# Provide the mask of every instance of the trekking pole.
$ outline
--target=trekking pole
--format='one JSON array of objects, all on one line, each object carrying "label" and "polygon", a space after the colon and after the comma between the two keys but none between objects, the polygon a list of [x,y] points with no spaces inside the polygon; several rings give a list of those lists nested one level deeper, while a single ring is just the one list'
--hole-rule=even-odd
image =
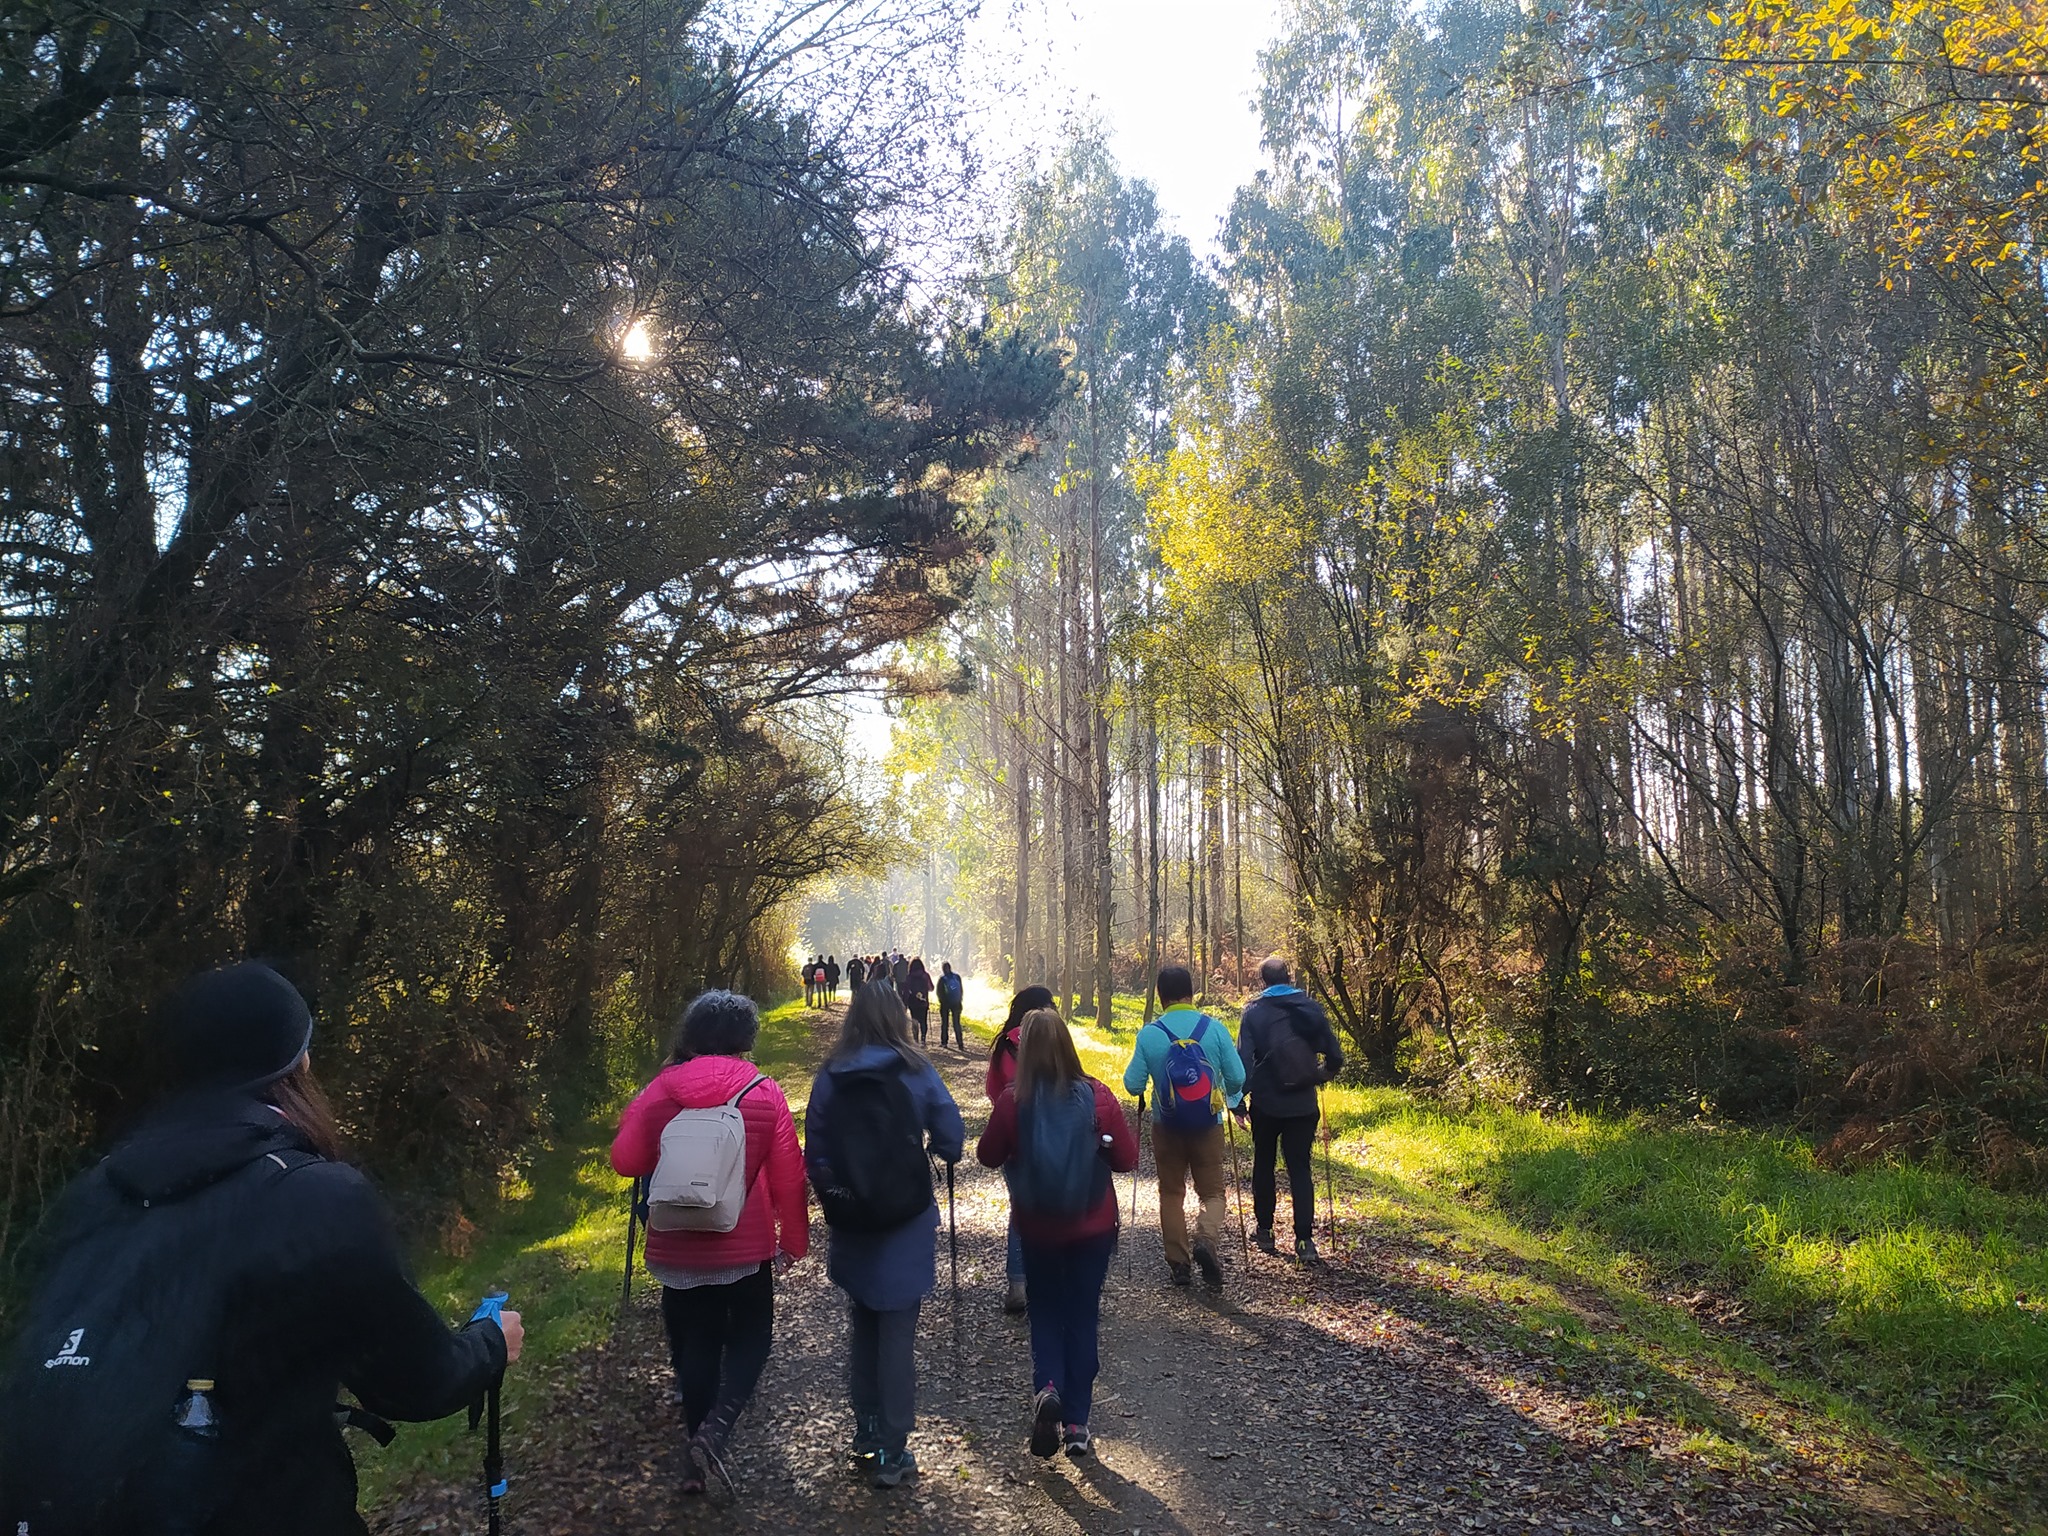
[{"label": "trekking pole", "polygon": [[622,1284],[621,1303],[622,1310],[630,1304],[632,1273],[635,1254],[637,1229],[643,1198],[643,1181],[637,1178],[629,1182],[629,1215],[626,1243],[624,1273]]},{"label": "trekking pole", "polygon": [[1242,1174],[1235,1134],[1235,1115],[1226,1108],[1225,1119],[1231,1154],[1233,1176],[1244,1261],[1247,1273],[1251,1264],[1248,1232],[1245,1221],[1243,1201]]},{"label": "trekking pole", "polygon": [[1318,1085],[1317,1093],[1319,1116],[1322,1126],[1325,1160],[1326,1192],[1328,1203],[1328,1239],[1334,1257],[1338,1250],[1338,1241],[1334,1202],[1334,1183],[1331,1144],[1330,1122],[1324,1108],[1322,1090]]},{"label": "trekking pole", "polygon": [[955,1165],[951,1160],[945,1163],[946,1175],[949,1240],[949,1247],[953,1289],[956,1299],[958,1291],[958,1260],[957,1227],[955,1199]]},{"label": "trekking pole", "polygon": [[[504,1473],[501,1432],[501,1394],[503,1375],[502,1370],[486,1388],[482,1402],[471,1407],[470,1428],[474,1430],[481,1415],[486,1421],[486,1439],[483,1470],[489,1536],[500,1536],[501,1505],[509,1486]],[[509,1297],[504,1291],[493,1291],[483,1297],[472,1316],[471,1322],[487,1319],[496,1324]]]},{"label": "trekking pole", "polygon": [[[1138,1187],[1139,1165],[1142,1161],[1143,1148],[1145,1099],[1141,1092],[1136,1101],[1136,1136],[1138,1144],[1139,1156],[1132,1169],[1131,1226],[1134,1238],[1138,1217]],[[1127,1279],[1134,1275],[1134,1247],[1127,1246]]]}]

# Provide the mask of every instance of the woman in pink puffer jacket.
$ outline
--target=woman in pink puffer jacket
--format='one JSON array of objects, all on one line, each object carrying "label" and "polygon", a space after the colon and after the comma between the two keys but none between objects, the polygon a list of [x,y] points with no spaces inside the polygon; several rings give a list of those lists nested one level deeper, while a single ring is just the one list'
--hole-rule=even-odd
[{"label": "woman in pink puffer jacket", "polygon": [[662,1310],[681,1405],[691,1439],[683,1493],[703,1493],[707,1476],[714,1471],[730,1485],[723,1458],[735,1424],[753,1394],[772,1346],[774,1274],[808,1253],[807,1190],[802,1155],[783,1090],[745,1059],[758,1037],[759,1021],[754,1002],[730,991],[709,991],[693,1000],[681,1018],[670,1062],[627,1108],[610,1154],[615,1171],[632,1179],[652,1174],[659,1160],[662,1133],[679,1110],[708,1108],[737,1099],[745,1127],[747,1199],[732,1232],[649,1231],[645,1265],[663,1283]]}]

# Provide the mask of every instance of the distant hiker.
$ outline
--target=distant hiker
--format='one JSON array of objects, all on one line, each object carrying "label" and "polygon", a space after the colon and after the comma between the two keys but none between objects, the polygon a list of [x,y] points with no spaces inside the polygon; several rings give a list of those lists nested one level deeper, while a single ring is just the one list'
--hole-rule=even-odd
[{"label": "distant hiker", "polygon": [[929,1005],[932,989],[932,981],[921,957],[909,961],[906,976],[898,988],[914,1025],[917,1040],[921,1048],[928,1044]]},{"label": "distant hiker", "polygon": [[813,985],[814,1007],[823,1008],[828,1000],[828,974],[822,955],[815,962],[812,979]]},{"label": "distant hiker", "polygon": [[662,1284],[662,1313],[676,1386],[671,1396],[683,1407],[689,1465],[680,1492],[701,1495],[712,1472],[731,1486],[724,1462],[735,1424],[749,1403],[772,1348],[775,1272],[806,1256],[808,1213],[803,1163],[791,1113],[780,1086],[744,1059],[756,1046],[760,1022],[754,1002],[731,991],[713,990],[695,997],[680,1018],[668,1064],[627,1107],[610,1153],[614,1170],[627,1178],[651,1177],[645,1266]]},{"label": "distant hiker", "polygon": [[811,956],[804,960],[800,973],[804,988],[804,999],[806,1008],[815,1007],[815,978],[819,957]]},{"label": "distant hiker", "polygon": [[[46,1229],[52,1261],[23,1314],[9,1370],[0,1375],[0,1531],[104,1536],[202,1530],[209,1536],[364,1536],[344,1421],[387,1435],[384,1419],[430,1420],[476,1402],[520,1351],[523,1333],[516,1311],[453,1331],[410,1281],[389,1212],[364,1177],[340,1160],[337,1127],[307,1062],[314,1021],[299,993],[274,969],[250,962],[203,974],[178,987],[157,1014],[174,1073],[174,1090],[130,1138],[68,1188]],[[361,1407],[337,1412],[343,1386]]]},{"label": "distant hiker", "polygon": [[1273,1232],[1277,1203],[1275,1152],[1285,1161],[1289,1180],[1297,1261],[1311,1266],[1321,1262],[1314,1243],[1313,1143],[1319,1119],[1317,1086],[1334,1078],[1344,1065],[1341,1047],[1322,1006],[1293,984],[1288,960],[1276,955],[1263,960],[1259,973],[1265,989],[1244,1008],[1238,1041],[1245,1068],[1250,1105],[1249,1119],[1253,1148],[1253,1200],[1257,1245],[1268,1254],[1276,1251]]},{"label": "distant hiker", "polygon": [[[1024,988],[1013,996],[1004,1024],[992,1042],[985,1080],[985,1091],[992,1107],[1016,1078],[1022,1021],[1031,1011],[1054,1008],[1054,996],[1046,986],[1036,985]],[[1028,1291],[1013,1196],[1007,1232],[1005,1312],[1022,1313],[1027,1309]]]},{"label": "distant hiker", "polygon": [[964,1053],[965,1048],[962,1021],[964,1001],[964,984],[961,977],[948,962],[942,962],[942,972],[936,983],[936,995],[939,1007],[940,1044],[943,1049],[947,1042],[949,1020],[951,1026],[955,1047]]},{"label": "distant hiker", "polygon": [[901,952],[895,952],[890,963],[890,979],[898,994],[902,995],[909,976],[910,962]]},{"label": "distant hiker", "polygon": [[839,986],[842,974],[842,969],[835,956],[827,955],[825,965],[827,997],[828,1003],[836,1003]]},{"label": "distant hiker", "polygon": [[906,1445],[915,1416],[915,1342],[920,1306],[935,1284],[934,1245],[939,1220],[929,1155],[957,1164],[964,1147],[963,1119],[937,1072],[909,1041],[904,1005],[887,983],[871,982],[850,1002],[837,1045],[814,1080],[807,1115],[806,1164],[830,1230],[828,1274],[850,1299],[850,1394],[855,1416],[854,1456],[869,1469],[875,1486],[892,1487],[918,1468]]},{"label": "distant hiker", "polygon": [[846,974],[850,995],[857,993],[863,984],[866,976],[867,967],[861,956],[852,956],[846,966]]},{"label": "distant hiker", "polygon": [[1137,1137],[1111,1089],[1085,1074],[1066,1022],[1050,1007],[1029,1012],[1022,1025],[1016,1080],[997,1100],[976,1152],[983,1165],[1002,1168],[1008,1182],[1028,1283],[1034,1395],[1030,1451],[1044,1458],[1062,1446],[1076,1460],[1092,1452],[1089,1417],[1098,1361],[1100,1296],[1117,1243],[1120,1210],[1111,1175],[1137,1166]]},{"label": "distant hiker", "polygon": [[[1156,978],[1162,1013],[1138,1031],[1124,1078],[1126,1092],[1142,1096],[1150,1085],[1162,1240],[1172,1282],[1183,1287],[1191,1282],[1190,1259],[1200,1268],[1208,1290],[1221,1290],[1223,1279],[1217,1249],[1225,1212],[1224,1134],[1221,1128],[1222,1107],[1236,1108],[1242,1097],[1245,1069],[1224,1025],[1193,1007],[1193,979],[1187,967],[1165,966]],[[1191,1247],[1186,1230],[1185,1187],[1191,1176],[1199,1204],[1196,1235]]]}]

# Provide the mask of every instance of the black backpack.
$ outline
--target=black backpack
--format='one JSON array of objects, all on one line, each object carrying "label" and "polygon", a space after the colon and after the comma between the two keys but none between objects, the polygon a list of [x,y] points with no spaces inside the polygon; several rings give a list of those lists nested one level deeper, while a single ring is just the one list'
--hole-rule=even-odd
[{"label": "black backpack", "polygon": [[935,1204],[933,1171],[925,1149],[925,1129],[905,1079],[905,1065],[900,1062],[879,1067],[834,1073],[834,1091],[829,1118],[829,1159],[835,1183],[817,1190],[827,1224],[852,1232],[893,1231]]},{"label": "black backpack", "polygon": [[[173,1422],[189,1381],[218,1374],[238,1229],[249,1221],[253,1201],[270,1183],[319,1158],[291,1143],[252,1141],[249,1161],[198,1188],[143,1203],[99,1189],[93,1219],[62,1234],[62,1246],[29,1307],[0,1387],[0,1531],[31,1536],[152,1536],[202,1530],[223,1499],[222,1441],[190,1437]],[[235,1432],[235,1402],[215,1391],[211,1399],[222,1437]]]},{"label": "black backpack", "polygon": [[1301,1016],[1298,1010],[1283,1003],[1275,1006],[1279,1016],[1271,1026],[1267,1053],[1264,1060],[1276,1089],[1289,1092],[1317,1086],[1322,1080],[1321,1055],[1303,1032]]}]

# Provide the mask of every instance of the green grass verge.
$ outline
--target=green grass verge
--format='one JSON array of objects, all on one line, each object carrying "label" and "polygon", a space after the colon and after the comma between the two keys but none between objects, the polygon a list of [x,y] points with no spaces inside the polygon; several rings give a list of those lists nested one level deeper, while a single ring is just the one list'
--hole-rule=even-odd
[{"label": "green grass verge", "polygon": [[[1844,1173],[1822,1169],[1798,1139],[1727,1126],[1673,1126],[1587,1115],[1546,1118],[1502,1109],[1444,1113],[1393,1090],[1345,1087],[1329,1094],[1333,1127],[1348,1164],[1369,1180],[1383,1209],[1427,1190],[1450,1226],[1598,1293],[1665,1359],[1686,1359],[1740,1370],[1854,1427],[1883,1429],[1934,1471],[1966,1470],[2001,1481],[2048,1455],[2048,1315],[2037,1302],[2048,1285],[2048,1203],[1994,1192],[1953,1170],[1905,1164]],[[1704,1329],[1681,1297],[1719,1321]],[[1507,1234],[1488,1215],[1508,1217],[1518,1230]]]}]

